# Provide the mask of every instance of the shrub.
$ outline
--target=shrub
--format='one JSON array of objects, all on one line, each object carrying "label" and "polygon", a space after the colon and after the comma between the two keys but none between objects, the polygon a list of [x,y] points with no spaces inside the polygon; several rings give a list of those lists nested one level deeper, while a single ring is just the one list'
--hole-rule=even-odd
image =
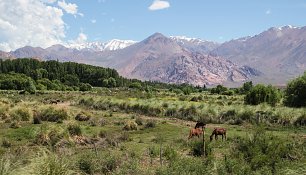
[{"label": "shrub", "polygon": [[295,126],[306,126],[306,113],[303,114],[297,118],[295,122],[294,123]]},{"label": "shrub", "polygon": [[221,85],[217,85],[216,87],[211,89],[211,93],[214,94],[221,94],[229,89],[227,89],[227,88]]},{"label": "shrub", "polygon": [[306,106],[306,71],[303,76],[297,78],[288,83],[287,87],[285,91],[285,96],[284,103],[286,106],[295,107],[301,107]]},{"label": "shrub", "polygon": [[106,131],[102,130],[101,130],[98,135],[100,138],[106,138],[108,134]]},{"label": "shrub", "polygon": [[6,139],[3,139],[2,142],[2,147],[7,148],[11,147],[12,145],[10,141]]},{"label": "shrub", "polygon": [[245,100],[244,100],[246,104],[255,105],[266,102],[267,103],[273,106],[274,106],[280,101],[281,97],[281,95],[279,91],[275,88],[270,85],[268,86],[266,86],[259,84],[257,85],[249,91],[249,93],[245,96]]},{"label": "shrub", "polygon": [[80,126],[76,124],[69,124],[67,128],[68,131],[71,136],[81,136],[82,135],[82,131]]},{"label": "shrub", "polygon": [[142,118],[141,117],[137,117],[135,121],[138,125],[143,125],[144,122]]},{"label": "shrub", "polygon": [[18,121],[14,121],[10,124],[10,128],[16,129],[21,127],[20,123]]},{"label": "shrub", "polygon": [[153,120],[148,120],[145,125],[145,128],[154,128],[156,126],[156,122]]},{"label": "shrub", "polygon": [[75,118],[75,120],[82,121],[88,121],[91,117],[92,116],[88,113],[82,112],[78,114],[77,114]]},{"label": "shrub", "polygon": [[41,110],[37,115],[42,121],[57,122],[63,122],[61,121],[65,120],[69,118],[68,112],[64,109],[61,109],[50,106],[48,106],[48,107]]},{"label": "shrub", "polygon": [[74,174],[71,170],[69,164],[69,162],[65,159],[54,154],[45,152],[40,156],[38,156],[34,161],[33,159],[33,164],[37,166],[33,167],[34,173],[32,174],[43,175],[67,175]]},{"label": "shrub", "polygon": [[29,121],[32,116],[32,114],[28,108],[24,107],[20,107],[12,109],[12,112],[11,110],[10,115],[13,120],[20,121]]},{"label": "shrub", "polygon": [[94,172],[94,166],[95,162],[94,161],[96,160],[93,160],[92,156],[85,155],[87,156],[83,156],[78,160],[77,165],[78,163],[78,168],[83,172],[87,174],[93,174]]},{"label": "shrub", "polygon": [[127,121],[124,126],[123,129],[128,131],[131,130],[137,130],[138,129],[137,125],[138,126],[136,122],[132,121]]},{"label": "shrub", "polygon": [[90,84],[86,83],[80,83],[79,88],[80,91],[91,91],[92,90],[92,86]]}]

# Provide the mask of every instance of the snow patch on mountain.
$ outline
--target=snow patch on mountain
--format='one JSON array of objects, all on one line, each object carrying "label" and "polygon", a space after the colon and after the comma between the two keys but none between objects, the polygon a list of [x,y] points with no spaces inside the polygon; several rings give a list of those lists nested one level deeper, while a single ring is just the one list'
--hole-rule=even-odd
[{"label": "snow patch on mountain", "polygon": [[122,40],[114,39],[107,42],[93,42],[75,43],[69,43],[65,45],[67,48],[71,48],[79,50],[83,50],[98,51],[106,51],[104,50],[112,51],[122,49],[129,46],[134,44],[138,42],[131,40]]}]

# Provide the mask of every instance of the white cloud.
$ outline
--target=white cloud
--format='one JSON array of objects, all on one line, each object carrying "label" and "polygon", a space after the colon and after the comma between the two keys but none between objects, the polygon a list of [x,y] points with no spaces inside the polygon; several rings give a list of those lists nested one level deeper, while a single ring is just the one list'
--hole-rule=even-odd
[{"label": "white cloud", "polygon": [[[78,13],[77,14],[78,10],[78,6],[76,4],[70,3],[66,3],[65,0],[61,1],[58,1],[58,6],[62,8],[62,9],[66,11],[66,13],[74,15],[77,15]],[[83,14],[79,14],[81,16],[83,16]]]},{"label": "white cloud", "polygon": [[56,2],[58,0],[41,0],[42,2],[51,4]]},{"label": "white cloud", "polygon": [[97,22],[95,21],[97,20],[93,19],[92,18],[91,23],[95,24]]},{"label": "white cloud", "polygon": [[151,10],[159,10],[163,9],[168,8],[170,7],[170,3],[168,1],[160,0],[154,0],[152,4],[150,5],[148,9]]},{"label": "white cloud", "polygon": [[265,12],[266,15],[270,15],[271,14],[271,10],[270,9]]},{"label": "white cloud", "polygon": [[0,0],[0,50],[7,51],[13,50],[27,45],[34,46],[46,47],[50,46],[54,44],[62,43],[62,41],[65,37],[65,24],[62,19],[63,13],[61,9],[47,5],[43,0],[16,0],[4,1]]}]

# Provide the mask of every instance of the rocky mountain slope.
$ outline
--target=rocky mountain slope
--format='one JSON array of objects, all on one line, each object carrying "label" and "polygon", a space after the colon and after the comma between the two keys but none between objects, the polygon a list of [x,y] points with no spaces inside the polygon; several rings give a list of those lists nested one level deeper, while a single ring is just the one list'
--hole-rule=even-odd
[{"label": "rocky mountain slope", "polygon": [[117,69],[121,74],[131,78],[136,78],[144,80],[151,80],[172,83],[189,83],[202,86],[205,84],[210,85],[220,84],[228,81],[231,82],[240,82],[245,81],[252,77],[260,74],[259,72],[247,66],[243,67],[234,64],[230,61],[222,58],[200,53],[193,52],[181,46],[174,40],[166,37],[159,33],[157,33],[144,40],[131,46],[114,53],[103,62],[102,65],[111,67]]},{"label": "rocky mountain slope", "polygon": [[236,63],[253,67],[264,73],[264,76],[259,77],[258,82],[267,82],[275,84],[283,84],[288,80],[301,74],[306,70],[306,27],[301,27],[285,26],[278,28],[273,27],[257,35],[250,37],[246,37],[224,43],[212,51],[213,54],[226,58]]}]

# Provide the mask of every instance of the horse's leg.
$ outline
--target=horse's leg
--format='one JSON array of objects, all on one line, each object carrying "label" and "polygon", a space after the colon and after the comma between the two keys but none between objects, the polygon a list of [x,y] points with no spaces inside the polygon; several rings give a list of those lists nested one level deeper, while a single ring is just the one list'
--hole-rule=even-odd
[{"label": "horse's leg", "polygon": [[224,137],[222,133],[222,140],[223,142],[223,137]]},{"label": "horse's leg", "polygon": [[219,135],[215,134],[215,140],[219,139],[218,138],[217,136]]}]

